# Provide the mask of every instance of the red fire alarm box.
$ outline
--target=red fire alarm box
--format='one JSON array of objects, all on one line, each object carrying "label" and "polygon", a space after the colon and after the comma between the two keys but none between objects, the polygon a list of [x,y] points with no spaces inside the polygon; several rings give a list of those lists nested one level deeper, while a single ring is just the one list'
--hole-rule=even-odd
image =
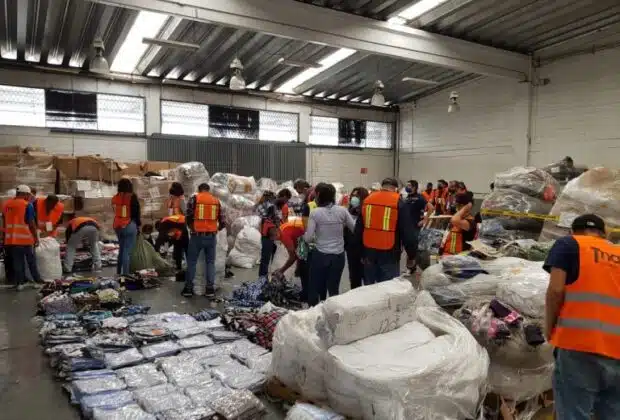
[{"label": "red fire alarm box", "polygon": [[368,172],[368,168],[361,168],[360,173],[363,174],[367,174]]}]

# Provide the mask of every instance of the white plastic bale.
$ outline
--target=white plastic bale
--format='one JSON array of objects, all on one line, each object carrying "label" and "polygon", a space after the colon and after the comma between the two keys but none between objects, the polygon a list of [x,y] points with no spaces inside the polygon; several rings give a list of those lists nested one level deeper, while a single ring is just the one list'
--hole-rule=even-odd
[{"label": "white plastic bale", "polygon": [[257,190],[258,189],[264,191],[278,192],[279,191],[277,182],[272,179],[268,178],[260,178],[256,183]]},{"label": "white plastic bale", "polygon": [[326,300],[323,306],[322,313],[317,324],[317,332],[327,347],[338,344],[343,345],[372,335],[385,333],[394,330],[415,319],[414,303],[416,298],[416,292],[409,280],[397,279],[355,289],[344,294],[332,297]]},{"label": "white plastic bale", "polygon": [[288,313],[278,323],[273,337],[272,366],[272,375],[279,379],[283,384],[300,393],[305,397],[317,401],[323,401],[327,398],[324,379],[326,350],[316,332],[315,326],[321,311],[321,304],[310,309]]},{"label": "white plastic bale", "polygon": [[497,298],[511,306],[524,315],[534,318],[542,319],[545,315],[545,301],[546,293],[549,283],[550,275],[538,265],[533,265],[524,269],[518,274],[514,275],[510,281],[502,282],[498,287],[497,294]]},{"label": "white plastic bale", "polygon": [[489,391],[515,401],[524,401],[536,397],[542,393],[552,388],[552,379],[554,367],[553,363],[544,364],[536,368],[518,368],[499,364],[491,361],[488,374]]},{"label": "white plastic bale", "polygon": [[256,229],[246,226],[241,231],[235,240],[234,248],[230,251],[227,261],[232,265],[241,268],[251,268],[256,264],[260,257],[261,247],[261,233]]},{"label": "white plastic bale", "polygon": [[243,228],[247,226],[254,228],[258,230],[260,229],[261,220],[260,216],[254,215],[250,215],[252,216],[247,216],[241,217],[235,220],[232,224],[230,228],[230,234],[235,238]]},{"label": "white plastic bale", "polygon": [[496,276],[484,274],[478,274],[475,277],[458,282],[451,283],[445,286],[439,286],[423,287],[430,292],[440,305],[459,305],[474,297],[492,297],[496,295],[499,286],[509,282]]},{"label": "white plastic bale", "polygon": [[203,163],[199,162],[188,162],[180,165],[176,168],[176,179],[182,184],[186,196],[190,196],[197,192],[198,187],[200,184],[209,182],[209,174]]},{"label": "white plastic bale", "polygon": [[39,244],[35,251],[37,267],[42,280],[46,281],[60,279],[62,276],[62,268],[60,256],[60,246],[57,240],[51,237],[48,237],[40,239]]}]

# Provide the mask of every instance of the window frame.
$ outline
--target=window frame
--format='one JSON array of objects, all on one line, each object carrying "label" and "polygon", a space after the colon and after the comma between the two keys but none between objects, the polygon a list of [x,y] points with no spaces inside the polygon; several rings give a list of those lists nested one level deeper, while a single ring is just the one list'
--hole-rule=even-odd
[{"label": "window frame", "polygon": [[[209,109],[210,105],[205,103],[194,102],[174,100],[170,99],[160,99],[160,105],[159,109],[160,117],[160,122],[159,133],[163,135],[175,136],[196,137],[205,138],[210,137],[210,132],[209,122],[210,118],[209,113]],[[181,133],[166,133],[163,131],[164,123],[164,118],[163,114],[164,112],[162,104],[165,102],[184,104],[188,104],[201,106],[205,106],[207,111],[206,130],[206,135],[193,134]]]},{"label": "window frame", "polygon": [[[347,144],[339,144],[339,140],[338,123],[340,119],[339,117],[334,117],[318,115],[310,115],[310,132],[308,138],[308,147],[317,148],[332,148],[337,149],[360,150],[370,149],[371,150],[384,150],[389,151],[394,150],[395,136],[395,122],[390,122],[371,120],[361,120],[366,122],[366,137],[361,145]],[[334,144],[319,144],[311,142],[313,120],[316,118],[331,119],[335,120],[335,136],[333,140]],[[367,145],[369,131],[368,126],[374,124],[385,124],[390,127],[389,132],[390,136],[389,140],[390,146],[389,148],[383,147],[375,147]]]}]

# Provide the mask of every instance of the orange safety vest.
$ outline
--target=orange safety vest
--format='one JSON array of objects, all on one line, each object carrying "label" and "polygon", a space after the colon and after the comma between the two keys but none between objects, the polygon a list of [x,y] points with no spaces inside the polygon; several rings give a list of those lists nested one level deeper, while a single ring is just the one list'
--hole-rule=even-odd
[{"label": "orange safety vest", "polygon": [[620,360],[620,247],[598,237],[573,235],[579,246],[579,277],[575,282],[566,285],[564,300],[557,323],[551,337],[551,344],[559,348],[588,353],[592,353]]},{"label": "orange safety vest", "polygon": [[215,233],[218,229],[218,224],[221,208],[220,201],[210,193],[206,192],[196,194],[196,206],[194,210],[194,231],[200,233]]},{"label": "orange safety vest", "polygon": [[33,245],[35,240],[31,233],[28,225],[25,221],[26,209],[29,203],[24,199],[15,197],[7,201],[3,209],[4,228],[5,236],[5,245],[11,245],[24,246]]},{"label": "orange safety vest", "polygon": [[432,189],[430,193],[425,190],[421,194],[423,198],[424,198],[427,203],[430,203],[433,198],[433,191]]},{"label": "orange safety vest", "polygon": [[[446,233],[443,240],[443,255],[455,255],[460,253],[464,251],[465,242],[464,235],[464,231],[458,226],[453,226],[451,225],[450,229]],[[476,229],[474,216],[469,216],[465,219],[470,222],[470,233],[472,229]],[[474,234],[472,238],[475,237],[475,231]]]},{"label": "orange safety vest", "polygon": [[160,221],[162,222],[169,222],[185,224],[186,220],[185,216],[181,214],[176,214],[178,215],[173,215],[165,217]]},{"label": "orange safety vest", "polygon": [[304,228],[304,224],[302,218],[298,217],[294,217],[296,218],[291,218],[288,222],[281,224],[280,229],[280,231],[284,231],[289,228],[293,227],[294,228]]},{"label": "orange safety vest", "polygon": [[73,232],[76,232],[83,224],[88,223],[93,223],[98,227],[96,228],[101,228],[98,222],[93,218],[87,217],[76,217],[70,221],[69,224]]},{"label": "orange safety vest", "polygon": [[40,232],[46,233],[50,236],[55,237],[57,236],[57,231],[56,226],[61,219],[64,211],[64,204],[58,202],[49,214],[46,214],[45,198],[38,198],[35,202],[35,207],[37,219],[37,225]]},{"label": "orange safety vest", "polygon": [[115,215],[113,225],[113,229],[120,229],[124,228],[131,223],[131,205],[132,193],[117,193],[112,199],[112,203],[114,210]]},{"label": "orange safety vest", "polygon": [[363,244],[366,248],[385,251],[393,249],[395,245],[398,214],[398,203],[401,196],[396,192],[382,191],[378,191],[369,195],[364,202],[362,208],[362,219],[364,227],[363,238]]},{"label": "orange safety vest", "polygon": [[175,215],[182,214],[181,208],[180,205],[181,201],[181,197],[179,197],[171,195],[166,201],[166,207],[168,210],[168,215],[170,216]]}]

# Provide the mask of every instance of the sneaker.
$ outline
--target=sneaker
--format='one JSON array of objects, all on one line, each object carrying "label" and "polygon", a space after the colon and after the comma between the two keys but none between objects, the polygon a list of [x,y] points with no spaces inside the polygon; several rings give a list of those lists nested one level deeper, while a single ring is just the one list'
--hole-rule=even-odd
[{"label": "sneaker", "polygon": [[215,288],[213,287],[206,287],[205,293],[205,297],[210,298],[216,297],[215,296]]},{"label": "sneaker", "polygon": [[25,289],[25,285],[24,284],[20,284],[16,286],[16,290],[19,291],[23,291]]},{"label": "sneaker", "polygon": [[193,291],[189,289],[185,288],[184,288],[181,293],[182,296],[188,298],[193,297],[194,295]]}]

